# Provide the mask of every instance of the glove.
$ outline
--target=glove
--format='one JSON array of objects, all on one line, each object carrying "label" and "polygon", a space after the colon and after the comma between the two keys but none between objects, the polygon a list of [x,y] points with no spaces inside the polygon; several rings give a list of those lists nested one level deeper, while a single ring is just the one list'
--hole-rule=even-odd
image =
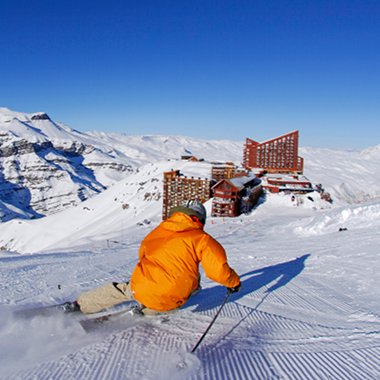
[{"label": "glove", "polygon": [[227,288],[228,292],[233,293],[239,292],[241,287],[241,283],[240,282],[237,286],[229,288]]}]

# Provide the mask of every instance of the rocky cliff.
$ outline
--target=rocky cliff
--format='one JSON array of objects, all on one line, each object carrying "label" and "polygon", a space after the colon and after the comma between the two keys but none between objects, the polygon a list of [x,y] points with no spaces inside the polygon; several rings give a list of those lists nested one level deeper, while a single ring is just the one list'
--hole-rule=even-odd
[{"label": "rocky cliff", "polygon": [[0,221],[6,221],[15,217],[33,218],[57,212],[69,206],[75,205],[95,194],[100,192],[134,170],[125,155],[119,153],[109,146],[95,146],[96,141],[91,141],[86,135],[62,126],[52,121],[46,113],[39,113],[30,115],[17,113],[0,107]]},{"label": "rocky cliff", "polygon": [[234,142],[225,140],[210,141],[181,136],[133,136],[117,133],[92,132],[82,133],[60,123],[55,122],[44,112],[28,114],[11,111],[6,108],[0,108],[0,221],[6,221],[16,217],[25,218],[35,218],[54,213],[78,204],[128,176],[147,163],[177,159],[184,155],[191,155],[208,160],[239,162],[242,155],[242,142]]}]

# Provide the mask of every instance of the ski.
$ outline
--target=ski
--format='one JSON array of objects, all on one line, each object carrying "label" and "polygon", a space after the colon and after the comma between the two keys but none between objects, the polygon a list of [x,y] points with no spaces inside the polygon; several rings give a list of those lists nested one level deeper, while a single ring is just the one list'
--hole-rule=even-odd
[{"label": "ski", "polygon": [[131,305],[129,304],[107,309],[97,313],[91,314],[85,314],[78,311],[71,311],[67,306],[68,302],[65,302],[57,304],[21,308],[13,311],[13,315],[17,318],[24,319],[30,319],[38,317],[46,318],[63,316],[77,321],[86,332],[91,332],[100,328],[104,325],[104,327],[109,326],[109,328],[117,328],[115,329],[130,327],[143,321],[154,321],[161,323],[167,322],[169,318],[167,313],[151,316],[152,315],[145,316],[140,306],[135,304]]},{"label": "ski", "polygon": [[68,302],[62,302],[64,303],[60,303],[51,305],[46,305],[30,307],[25,307],[17,309],[13,311],[14,316],[20,318],[32,318],[38,316],[49,316],[62,313],[65,313],[65,306]]},{"label": "ski", "polygon": [[163,323],[167,323],[170,319],[170,315],[174,314],[174,311],[168,312],[163,312],[158,314],[150,315],[145,315],[139,305],[134,305],[134,306],[120,310],[107,311],[95,314],[87,315],[79,321],[81,325],[86,331],[90,331],[98,328],[104,325],[113,325],[111,324],[130,327],[138,323],[145,322],[152,322],[160,324]]},{"label": "ski", "polygon": [[84,329],[84,330],[88,332],[92,330],[96,329],[106,322],[110,323],[122,320],[122,321],[133,320],[139,319],[139,318],[144,316],[141,310],[138,306],[134,305],[135,306],[130,307],[120,310],[109,310],[102,312],[88,315],[82,314],[79,322]]}]

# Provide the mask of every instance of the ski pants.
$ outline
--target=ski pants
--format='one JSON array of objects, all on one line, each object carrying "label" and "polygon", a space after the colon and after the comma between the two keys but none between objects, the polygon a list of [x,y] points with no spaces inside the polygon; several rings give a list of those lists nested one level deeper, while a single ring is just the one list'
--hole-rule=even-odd
[{"label": "ski pants", "polygon": [[102,310],[116,305],[128,301],[133,301],[134,299],[133,295],[128,282],[122,283],[114,282],[83,293],[78,297],[77,301],[79,305],[82,312],[86,314],[98,312]]},{"label": "ski pants", "polygon": [[[96,313],[105,309],[127,301],[134,301],[139,302],[134,299],[132,291],[128,282],[119,283],[113,282],[80,294],[76,301],[78,302],[81,312],[87,314]],[[161,313],[159,312],[148,308],[140,304],[142,313],[146,315],[156,315]]]},{"label": "ski pants", "polygon": [[[142,313],[146,315],[156,315],[161,314],[161,312],[148,308],[141,304],[136,300],[134,299],[132,290],[131,290],[129,282],[113,282],[80,294],[76,301],[78,302],[81,312],[87,314],[96,313],[105,309],[127,301],[136,301],[140,306]],[[200,274],[198,277],[198,288],[191,294],[194,295],[201,289],[200,282]]]}]

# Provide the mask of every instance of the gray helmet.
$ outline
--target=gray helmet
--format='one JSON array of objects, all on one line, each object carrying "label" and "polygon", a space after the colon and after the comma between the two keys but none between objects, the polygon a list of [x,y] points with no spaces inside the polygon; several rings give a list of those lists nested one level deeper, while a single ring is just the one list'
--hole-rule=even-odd
[{"label": "gray helmet", "polygon": [[198,217],[202,224],[205,224],[206,220],[207,213],[205,208],[201,202],[197,200],[187,200],[189,201],[185,201],[182,205],[178,207],[174,207],[174,208],[170,210],[169,216],[173,215],[176,212],[181,212],[190,216],[193,215]]}]

